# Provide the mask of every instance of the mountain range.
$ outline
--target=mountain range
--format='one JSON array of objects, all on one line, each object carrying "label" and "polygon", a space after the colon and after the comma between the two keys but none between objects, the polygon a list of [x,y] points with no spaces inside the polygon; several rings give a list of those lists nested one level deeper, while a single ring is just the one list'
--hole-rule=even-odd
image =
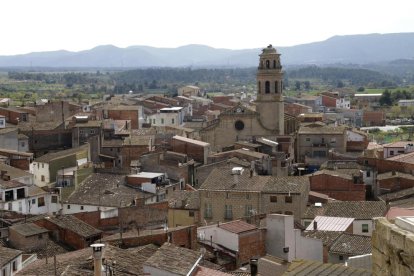
[{"label": "mountain range", "polygon": [[[62,50],[58,51],[38,52],[20,55],[6,56],[0,56],[0,67],[34,67],[107,68],[111,67],[120,68],[175,67],[246,67],[257,66],[258,56],[261,52],[260,48],[237,50],[212,48],[204,45],[190,45],[174,48],[160,48],[145,46],[132,46],[125,48],[121,48],[111,45],[103,45],[89,50],[74,52]],[[391,34],[375,34],[335,36],[323,41],[287,47],[279,47],[275,46],[282,55],[282,64],[287,65],[318,65],[341,64],[363,64],[387,62],[400,59],[407,60],[414,59],[414,33],[395,33]]]}]

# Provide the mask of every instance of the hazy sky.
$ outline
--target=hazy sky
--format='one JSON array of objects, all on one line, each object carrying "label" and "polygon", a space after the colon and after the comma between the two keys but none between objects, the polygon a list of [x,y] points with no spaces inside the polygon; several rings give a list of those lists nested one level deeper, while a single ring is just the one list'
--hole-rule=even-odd
[{"label": "hazy sky", "polygon": [[89,49],[98,45],[111,44],[121,47],[136,45],[146,45],[158,47],[175,47],[190,44],[203,44],[218,48],[242,49],[263,47],[271,43],[277,46],[286,46],[324,40],[334,35],[401,32],[414,32],[414,1],[408,0],[259,0],[98,0],[0,0],[0,55],[21,54],[35,51],[58,50],[63,49],[73,51]]}]

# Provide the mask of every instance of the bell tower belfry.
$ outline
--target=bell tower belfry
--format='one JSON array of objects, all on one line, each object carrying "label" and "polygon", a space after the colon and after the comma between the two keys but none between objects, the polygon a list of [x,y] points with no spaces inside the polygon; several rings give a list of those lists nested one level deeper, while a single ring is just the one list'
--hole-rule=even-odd
[{"label": "bell tower belfry", "polygon": [[263,49],[261,54],[257,74],[257,89],[256,110],[260,115],[260,122],[264,128],[273,132],[277,135],[284,135],[284,105],[282,92],[283,86],[283,76],[282,67],[280,61],[280,55],[270,44],[267,48]]}]

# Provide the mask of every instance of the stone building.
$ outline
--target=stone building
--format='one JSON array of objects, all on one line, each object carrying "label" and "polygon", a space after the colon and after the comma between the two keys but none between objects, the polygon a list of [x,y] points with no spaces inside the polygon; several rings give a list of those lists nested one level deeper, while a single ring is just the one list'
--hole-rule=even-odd
[{"label": "stone building", "polygon": [[200,130],[201,139],[211,145],[213,150],[220,150],[227,146],[229,146],[240,140],[253,140],[260,137],[265,137],[272,140],[277,140],[277,137],[292,133],[296,130],[296,119],[292,116],[285,114],[282,90],[283,88],[283,73],[280,61],[280,54],[270,45],[260,53],[259,65],[257,73],[257,88],[256,111],[239,104],[222,112],[216,120],[208,126]]},{"label": "stone building", "polygon": [[345,127],[339,126],[328,126],[322,123],[314,123],[308,124],[301,126],[297,134],[297,161],[306,163],[312,166],[319,166],[328,159],[329,150],[333,149],[337,152],[342,153],[346,153],[346,144],[347,140]]},{"label": "stone building", "polygon": [[252,171],[238,167],[224,167],[214,169],[201,186],[199,190],[200,194],[200,215],[206,223],[221,221],[227,221],[240,218],[253,216],[258,214],[273,213],[292,215],[297,219],[304,213],[308,199],[309,187],[309,180],[307,176],[299,177],[283,177],[265,176],[257,175]]}]

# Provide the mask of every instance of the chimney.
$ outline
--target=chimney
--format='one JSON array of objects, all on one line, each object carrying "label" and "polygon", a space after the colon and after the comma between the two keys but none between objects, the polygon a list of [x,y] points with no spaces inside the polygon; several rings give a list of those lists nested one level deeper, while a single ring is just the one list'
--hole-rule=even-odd
[{"label": "chimney", "polygon": [[258,259],[250,259],[250,270],[251,276],[257,276],[258,272]]},{"label": "chimney", "polygon": [[313,228],[314,230],[318,230],[317,227],[317,222],[315,219],[313,223]]},{"label": "chimney", "polygon": [[94,268],[94,276],[102,276],[102,259],[103,249],[105,245],[97,243],[98,244],[92,244],[91,246],[93,250]]}]

